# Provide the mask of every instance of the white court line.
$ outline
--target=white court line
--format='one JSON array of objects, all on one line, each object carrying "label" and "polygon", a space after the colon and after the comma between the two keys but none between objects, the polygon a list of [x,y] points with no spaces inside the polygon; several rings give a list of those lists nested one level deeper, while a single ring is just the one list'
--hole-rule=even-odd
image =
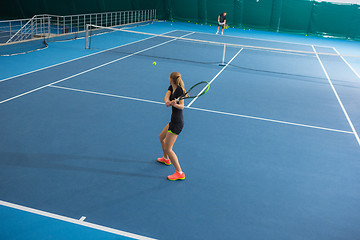
[{"label": "white court line", "polygon": [[[40,87],[29,91],[10,98],[0,101],[0,104],[4,103],[23,96],[34,92],[50,86],[64,81],[75,77],[89,72],[108,65],[113,63],[119,61],[137,54],[143,52],[157,47],[176,40],[178,39],[176,38],[154,46],[141,50],[137,52],[114,60],[104,64],[92,68],[76,74],[51,83]],[[189,35],[193,33],[190,33],[185,35],[182,37]]]},{"label": "white court line", "polygon": [[348,66],[360,80],[360,76],[357,72],[347,61],[348,60],[344,60],[346,59],[338,52],[336,48],[333,48],[336,52]]},{"label": "white court line", "polygon": [[114,234],[131,238],[142,240],[153,240],[153,238],[150,238],[131,233],[99,225],[67,217],[43,211],[27,207],[11,203],[0,200],[0,205],[27,212],[59,220],[90,228]]},{"label": "white court line", "polygon": [[111,94],[102,93],[98,92],[91,91],[78,89],[64,87],[52,85],[48,87],[56,88],[73,91],[79,92],[92,94],[104,96],[119,98],[131,100],[138,101],[146,102],[151,103],[164,105],[164,103],[150,100],[143,99],[130,97],[123,96]]},{"label": "white court line", "polygon": [[[210,86],[212,82],[224,71],[227,67],[236,57],[243,49],[242,47],[229,62],[221,69],[209,83]],[[189,107],[196,101],[198,97],[196,97],[186,106]],[[207,87],[206,85],[199,94],[201,94]]]},{"label": "white court line", "polygon": [[360,145],[360,140],[358,135],[346,110],[331,80],[320,58],[317,53],[315,48],[312,46],[314,51],[316,54],[318,60],[322,68],[335,95],[342,109],[343,113],[344,113],[347,120],[354,134],[359,145]]},{"label": "white court line", "polygon": [[84,216],[83,216],[79,219],[79,221],[83,221],[87,218]]},{"label": "white court line", "polygon": [[[337,132],[349,134],[353,134],[353,132],[323,127],[309,125],[296,123],[289,122],[264,118],[245,115],[239,114],[230,113],[205,109],[190,107],[186,107],[186,108],[194,110],[220,114],[225,115],[234,116],[244,118],[259,120],[269,122],[277,123],[296,126],[309,128],[323,130],[334,132]],[[93,94],[111,97],[126,99],[131,100],[144,102],[157,104],[164,105],[164,103],[162,102],[155,101],[137,98],[123,96],[98,92],[84,90],[71,88],[57,86],[51,85],[53,86],[49,86],[49,87],[67,90],[85,93]]]},{"label": "white court line", "polygon": [[[268,42],[281,43],[285,43],[295,45],[303,46],[307,46],[311,47],[313,45],[311,44],[302,43],[296,42],[292,42],[276,40],[272,40],[260,38],[255,38],[245,37],[229,35],[222,35],[224,36],[234,38],[246,39],[253,40],[264,41]],[[195,33],[211,35],[217,35],[213,33],[200,32],[195,32]],[[313,46],[327,48],[331,48],[333,47],[322,45],[315,45]],[[240,30],[242,30],[241,28]]]},{"label": "white court line", "polygon": [[239,114],[230,113],[219,111],[210,110],[198,108],[190,107],[188,108],[191,109],[207,112],[215,113],[225,115],[234,116],[244,118],[252,119],[270,122],[283,124],[288,125],[298,126],[303,127],[317,129],[335,132],[337,132],[349,134],[353,134],[353,132],[328,128],[315,126],[303,124],[296,123],[284,121],[277,120],[264,118],[251,116]]},{"label": "white court line", "polygon": [[[114,49],[119,48],[132,44],[140,42],[146,40],[156,37],[157,36],[152,36],[154,37],[150,37],[140,40],[125,44],[108,49],[104,50],[98,52],[83,56],[73,59],[63,62],[52,65],[42,68],[38,69],[28,72],[14,76],[0,80],[0,83],[15,78],[19,77],[36,72],[50,68],[58,66],[64,64],[74,61],[84,58],[92,56],[98,54],[108,51],[110,51]],[[162,34],[168,34],[178,30],[174,30],[170,31]]]}]

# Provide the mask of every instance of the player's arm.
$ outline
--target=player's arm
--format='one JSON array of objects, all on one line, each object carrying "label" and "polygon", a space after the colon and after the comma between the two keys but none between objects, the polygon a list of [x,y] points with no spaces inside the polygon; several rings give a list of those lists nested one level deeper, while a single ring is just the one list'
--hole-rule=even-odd
[{"label": "player's arm", "polygon": [[164,101],[166,105],[166,106],[170,106],[170,101],[169,101],[171,93],[171,92],[169,89],[166,93],[165,98],[164,96]]},{"label": "player's arm", "polygon": [[176,108],[181,109],[181,110],[184,109],[184,99],[180,99],[178,103],[176,103],[176,100],[171,101],[171,105]]}]

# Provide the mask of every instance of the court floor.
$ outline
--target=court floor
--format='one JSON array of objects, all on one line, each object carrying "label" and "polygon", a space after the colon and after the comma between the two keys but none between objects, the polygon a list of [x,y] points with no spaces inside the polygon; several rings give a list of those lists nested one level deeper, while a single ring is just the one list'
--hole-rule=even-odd
[{"label": "court floor", "polygon": [[[299,54],[287,54],[236,47],[227,49],[225,66],[209,62],[223,51],[217,47],[206,47],[190,44],[179,47],[177,40],[142,37],[112,39],[110,33],[94,36],[92,49],[84,49],[84,39],[49,44],[47,49],[21,55],[0,57],[2,68],[0,75],[0,184],[0,239],[318,239],[355,239],[359,236],[360,208],[360,142],[358,134],[360,130],[360,58],[351,56],[360,56],[358,43],[234,29],[229,29],[223,36],[215,35],[216,27],[172,22],[156,22],[150,25],[138,26],[132,30],[203,40],[319,53],[310,57]],[[174,172],[174,167],[157,164],[156,159],[162,155],[158,135],[170,119],[171,110],[162,103],[169,84],[168,77],[173,70],[181,73],[187,88],[204,79],[211,83],[209,92],[194,101],[186,101],[184,110],[185,126],[174,147],[186,176],[185,181],[171,182],[165,178]],[[163,54],[168,54],[174,58],[156,58]],[[194,62],[177,59],[190,57]],[[340,54],[345,56],[327,55],[321,53]]]}]

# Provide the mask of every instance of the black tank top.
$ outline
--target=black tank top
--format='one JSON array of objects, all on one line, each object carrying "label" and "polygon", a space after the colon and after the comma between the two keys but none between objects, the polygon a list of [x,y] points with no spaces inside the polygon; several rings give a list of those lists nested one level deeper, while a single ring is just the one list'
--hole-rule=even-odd
[{"label": "black tank top", "polygon": [[[182,109],[177,109],[179,108],[172,107],[171,123],[172,122],[176,123],[183,122],[184,122],[183,116],[183,112]],[[171,93],[170,97],[170,101],[174,100],[180,97],[183,93],[183,91],[181,87],[177,87],[175,91],[173,93],[173,89],[171,84],[168,89]]]}]

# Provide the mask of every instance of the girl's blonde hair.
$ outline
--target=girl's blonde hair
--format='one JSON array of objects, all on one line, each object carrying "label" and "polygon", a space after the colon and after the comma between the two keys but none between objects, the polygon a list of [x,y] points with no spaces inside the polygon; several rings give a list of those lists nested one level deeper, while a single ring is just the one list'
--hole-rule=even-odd
[{"label": "girl's blonde hair", "polygon": [[184,94],[186,92],[184,83],[181,77],[181,74],[177,72],[172,72],[170,75],[170,77],[175,85],[176,85],[182,88]]}]

